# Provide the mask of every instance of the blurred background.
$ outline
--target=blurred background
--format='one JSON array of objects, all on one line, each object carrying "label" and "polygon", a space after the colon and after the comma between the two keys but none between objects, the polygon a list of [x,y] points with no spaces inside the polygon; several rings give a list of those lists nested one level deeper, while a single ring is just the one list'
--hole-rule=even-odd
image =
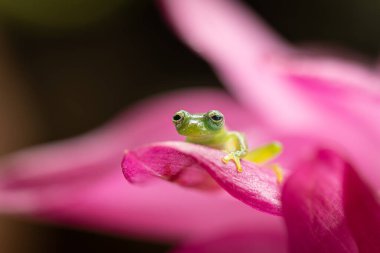
[{"label": "blurred background", "polygon": [[[121,111],[137,101],[155,94],[179,88],[198,86],[222,86],[207,65],[180,42],[165,23],[155,1],[120,0],[0,0],[0,154],[4,155],[24,147],[81,134],[105,122]],[[288,40],[299,45],[320,45],[344,51],[354,51],[355,55],[367,61],[376,62],[380,47],[380,2],[375,0],[286,0],[246,0],[247,4],[253,8],[276,30]],[[0,252],[66,252],[74,249],[83,251],[108,252],[165,252],[172,246],[152,242],[47,224],[18,217],[0,216]]]}]

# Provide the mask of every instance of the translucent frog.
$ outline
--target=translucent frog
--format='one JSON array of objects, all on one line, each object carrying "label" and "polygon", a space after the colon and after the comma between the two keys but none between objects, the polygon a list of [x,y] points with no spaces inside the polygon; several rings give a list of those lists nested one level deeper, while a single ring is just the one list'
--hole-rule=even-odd
[{"label": "translucent frog", "polygon": [[[186,142],[198,144],[225,151],[227,154],[221,159],[225,164],[232,160],[235,164],[238,172],[242,172],[241,159],[247,160],[257,164],[266,164],[272,160],[280,154],[282,150],[282,144],[276,141],[249,151],[245,135],[237,131],[230,131],[226,129],[224,115],[220,112],[216,110],[212,110],[205,113],[192,114],[184,110],[180,110],[174,114],[172,119],[177,131],[181,135],[186,136]],[[283,178],[282,168],[277,164],[271,164],[270,166],[276,174],[277,181],[281,182]]]}]

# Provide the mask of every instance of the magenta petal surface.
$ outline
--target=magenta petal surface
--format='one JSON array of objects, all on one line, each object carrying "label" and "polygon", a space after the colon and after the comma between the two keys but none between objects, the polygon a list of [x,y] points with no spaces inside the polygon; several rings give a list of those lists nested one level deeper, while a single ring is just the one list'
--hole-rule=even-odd
[{"label": "magenta petal surface", "polygon": [[338,253],[342,252],[351,253],[358,252],[357,247],[351,235],[350,230],[346,223],[343,205],[343,177],[345,172],[350,169],[349,165],[341,158],[332,151],[322,150],[315,154],[315,156],[306,161],[299,163],[298,168],[293,175],[290,176],[284,186],[282,198],[283,209],[283,213],[288,229],[290,252],[302,253],[305,252],[314,253],[331,252]]},{"label": "magenta petal surface", "polygon": [[186,186],[201,188],[207,188],[214,187],[208,174],[222,187],[233,196],[251,206],[262,211],[274,214],[280,214],[280,188],[276,181],[274,173],[269,168],[262,168],[252,163],[242,160],[243,173],[238,173],[234,163],[223,164],[222,159],[226,153],[221,151],[198,145],[181,142],[165,142],[155,144],[128,152],[125,156],[122,165],[125,177],[131,182],[140,182],[148,178],[153,175]]},{"label": "magenta petal surface", "polygon": [[380,252],[380,208],[379,195],[374,194],[372,190],[363,182],[355,171],[351,169],[346,172],[344,179],[344,200],[343,200],[347,223],[358,246],[360,252]]}]

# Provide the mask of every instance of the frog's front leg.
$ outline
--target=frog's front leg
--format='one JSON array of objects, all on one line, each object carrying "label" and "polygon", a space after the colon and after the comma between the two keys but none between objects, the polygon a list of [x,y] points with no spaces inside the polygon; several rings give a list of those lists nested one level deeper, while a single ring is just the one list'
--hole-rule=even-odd
[{"label": "frog's front leg", "polygon": [[225,145],[225,150],[230,153],[225,156],[224,156],[222,160],[224,163],[228,163],[231,160],[233,160],[236,166],[238,172],[243,172],[240,160],[241,159],[247,154],[247,146],[246,141],[244,137],[241,133],[237,132],[229,132],[226,138]]},{"label": "frog's front leg", "polygon": [[222,158],[222,160],[224,163],[228,163],[231,160],[233,160],[236,166],[238,172],[243,172],[241,164],[240,159],[244,157],[244,156],[245,155],[238,151],[235,152],[231,152],[227,155]]}]

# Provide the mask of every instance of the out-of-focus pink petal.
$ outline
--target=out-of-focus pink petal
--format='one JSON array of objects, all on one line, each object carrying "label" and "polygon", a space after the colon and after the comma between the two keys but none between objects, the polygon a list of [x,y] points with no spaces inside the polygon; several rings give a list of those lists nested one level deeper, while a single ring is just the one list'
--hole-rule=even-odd
[{"label": "out-of-focus pink petal", "polygon": [[180,239],[192,237],[201,237],[234,228],[266,225],[280,222],[276,217],[259,213],[252,217],[252,209],[223,192],[201,193],[161,181],[145,187],[127,184],[121,172],[120,163],[124,149],[130,149],[155,141],[182,139],[176,132],[171,122],[172,114],[181,108],[194,112],[202,112],[211,109],[218,109],[224,112],[230,127],[238,130],[252,126],[252,122],[246,120],[256,118],[224,93],[214,89],[199,89],[189,91],[175,92],[142,102],[104,127],[84,136],[70,140],[24,150],[3,158],[0,162],[1,173],[0,180],[0,211],[15,214],[20,214],[72,224],[104,229],[115,232],[139,234],[164,239]]},{"label": "out-of-focus pink petal", "polygon": [[[191,47],[208,61],[215,69],[228,87],[244,102],[254,108],[263,118],[273,124],[281,123],[284,128],[289,124],[295,125],[309,115],[306,107],[298,107],[299,96],[277,81],[281,78],[276,74],[278,58],[293,51],[255,15],[237,1],[227,0],[161,0],[164,11],[169,20],[179,34]],[[288,108],[297,108],[296,112],[281,113]]]},{"label": "out-of-focus pink petal", "polygon": [[211,64],[224,82],[247,106],[260,114],[260,119],[267,123],[267,128],[275,129],[275,132],[292,133],[308,136],[314,136],[324,141],[329,146],[333,144],[353,158],[355,166],[372,186],[380,190],[380,161],[377,154],[380,144],[380,87],[380,76],[377,71],[369,66],[338,58],[317,56],[301,50],[295,50],[279,38],[256,17],[236,1],[228,0],[162,0],[164,10],[175,29],[188,44]]},{"label": "out-of-focus pink petal", "polygon": [[256,228],[258,227],[248,230],[236,232],[230,231],[229,233],[210,239],[194,242],[189,242],[177,249],[172,253],[229,253],[233,252],[244,253],[287,253],[287,247],[286,236],[281,229],[265,228]]},{"label": "out-of-focus pink petal", "polygon": [[227,0],[161,0],[164,11],[169,20],[181,37],[197,52],[213,65],[226,84],[249,105],[259,111],[265,119],[275,125],[279,123],[281,127],[297,127],[301,123],[301,130],[308,119],[312,119],[311,125],[316,121],[311,112],[316,110],[318,113],[318,101],[310,101],[309,97],[302,94],[296,84],[301,81],[300,85],[309,86],[308,81],[318,80],[331,86],[355,88],[357,90],[370,92],[378,102],[380,90],[379,86],[380,77],[376,71],[371,69],[367,66],[331,57],[317,57],[295,49],[291,47],[280,38],[255,15],[237,1]]},{"label": "out-of-focus pink petal", "polygon": [[[355,73],[355,67],[351,66],[352,71],[347,71],[345,75],[340,77],[336,76],[330,76],[324,72],[315,74],[312,67],[309,72],[300,70],[299,72],[293,71],[284,72],[284,78],[289,81],[289,87],[292,87],[305,97],[309,99],[309,103],[313,104],[313,110],[309,113],[313,115],[314,119],[299,125],[297,132],[307,135],[312,135],[319,138],[327,143],[335,143],[339,149],[344,150],[353,161],[362,174],[376,189],[380,189],[380,160],[376,152],[380,147],[380,117],[377,116],[380,109],[380,78],[376,78],[373,73],[372,76],[363,74],[361,82],[354,78],[347,80],[351,73]],[[377,79],[377,86],[375,86],[375,79]],[[365,68],[361,70],[365,73]],[[343,62],[341,67],[344,68]]]},{"label": "out-of-focus pink petal", "polygon": [[233,162],[226,164],[222,163],[222,159],[227,153],[206,147],[182,142],[166,142],[155,144],[132,151],[128,152],[124,158],[122,166],[125,177],[132,182],[141,180],[151,175],[160,177],[169,181],[173,181],[181,185],[200,188],[216,187],[210,182],[207,171],[217,183],[233,196],[249,205],[262,211],[274,214],[280,214],[280,206],[279,197],[280,187],[276,181],[276,176],[270,169],[260,167],[252,163],[242,160],[243,173],[238,173]]},{"label": "out-of-focus pink petal", "polygon": [[344,173],[351,168],[343,159],[331,151],[325,150],[321,150],[308,160],[304,162],[300,162],[296,171],[288,179],[284,186],[282,198],[283,214],[287,225],[288,231],[290,252],[301,253],[305,252],[312,253],[332,252],[336,253],[343,252],[351,253],[358,252],[358,249],[347,225],[343,208],[343,181]]},{"label": "out-of-focus pink petal", "polygon": [[182,1],[170,0],[160,0],[164,13],[181,37],[196,51],[206,58],[219,66],[224,66],[228,60],[241,64],[240,61],[250,62],[255,61],[259,57],[265,59],[265,55],[269,53],[271,54],[284,49],[283,42],[262,23],[260,19],[255,16],[243,6],[236,1],[226,0],[186,0]]},{"label": "out-of-focus pink petal", "polygon": [[347,223],[358,246],[360,252],[380,252],[380,212],[379,195],[377,195],[364,183],[353,169],[351,169],[346,171],[344,179],[344,197],[343,202]]}]

